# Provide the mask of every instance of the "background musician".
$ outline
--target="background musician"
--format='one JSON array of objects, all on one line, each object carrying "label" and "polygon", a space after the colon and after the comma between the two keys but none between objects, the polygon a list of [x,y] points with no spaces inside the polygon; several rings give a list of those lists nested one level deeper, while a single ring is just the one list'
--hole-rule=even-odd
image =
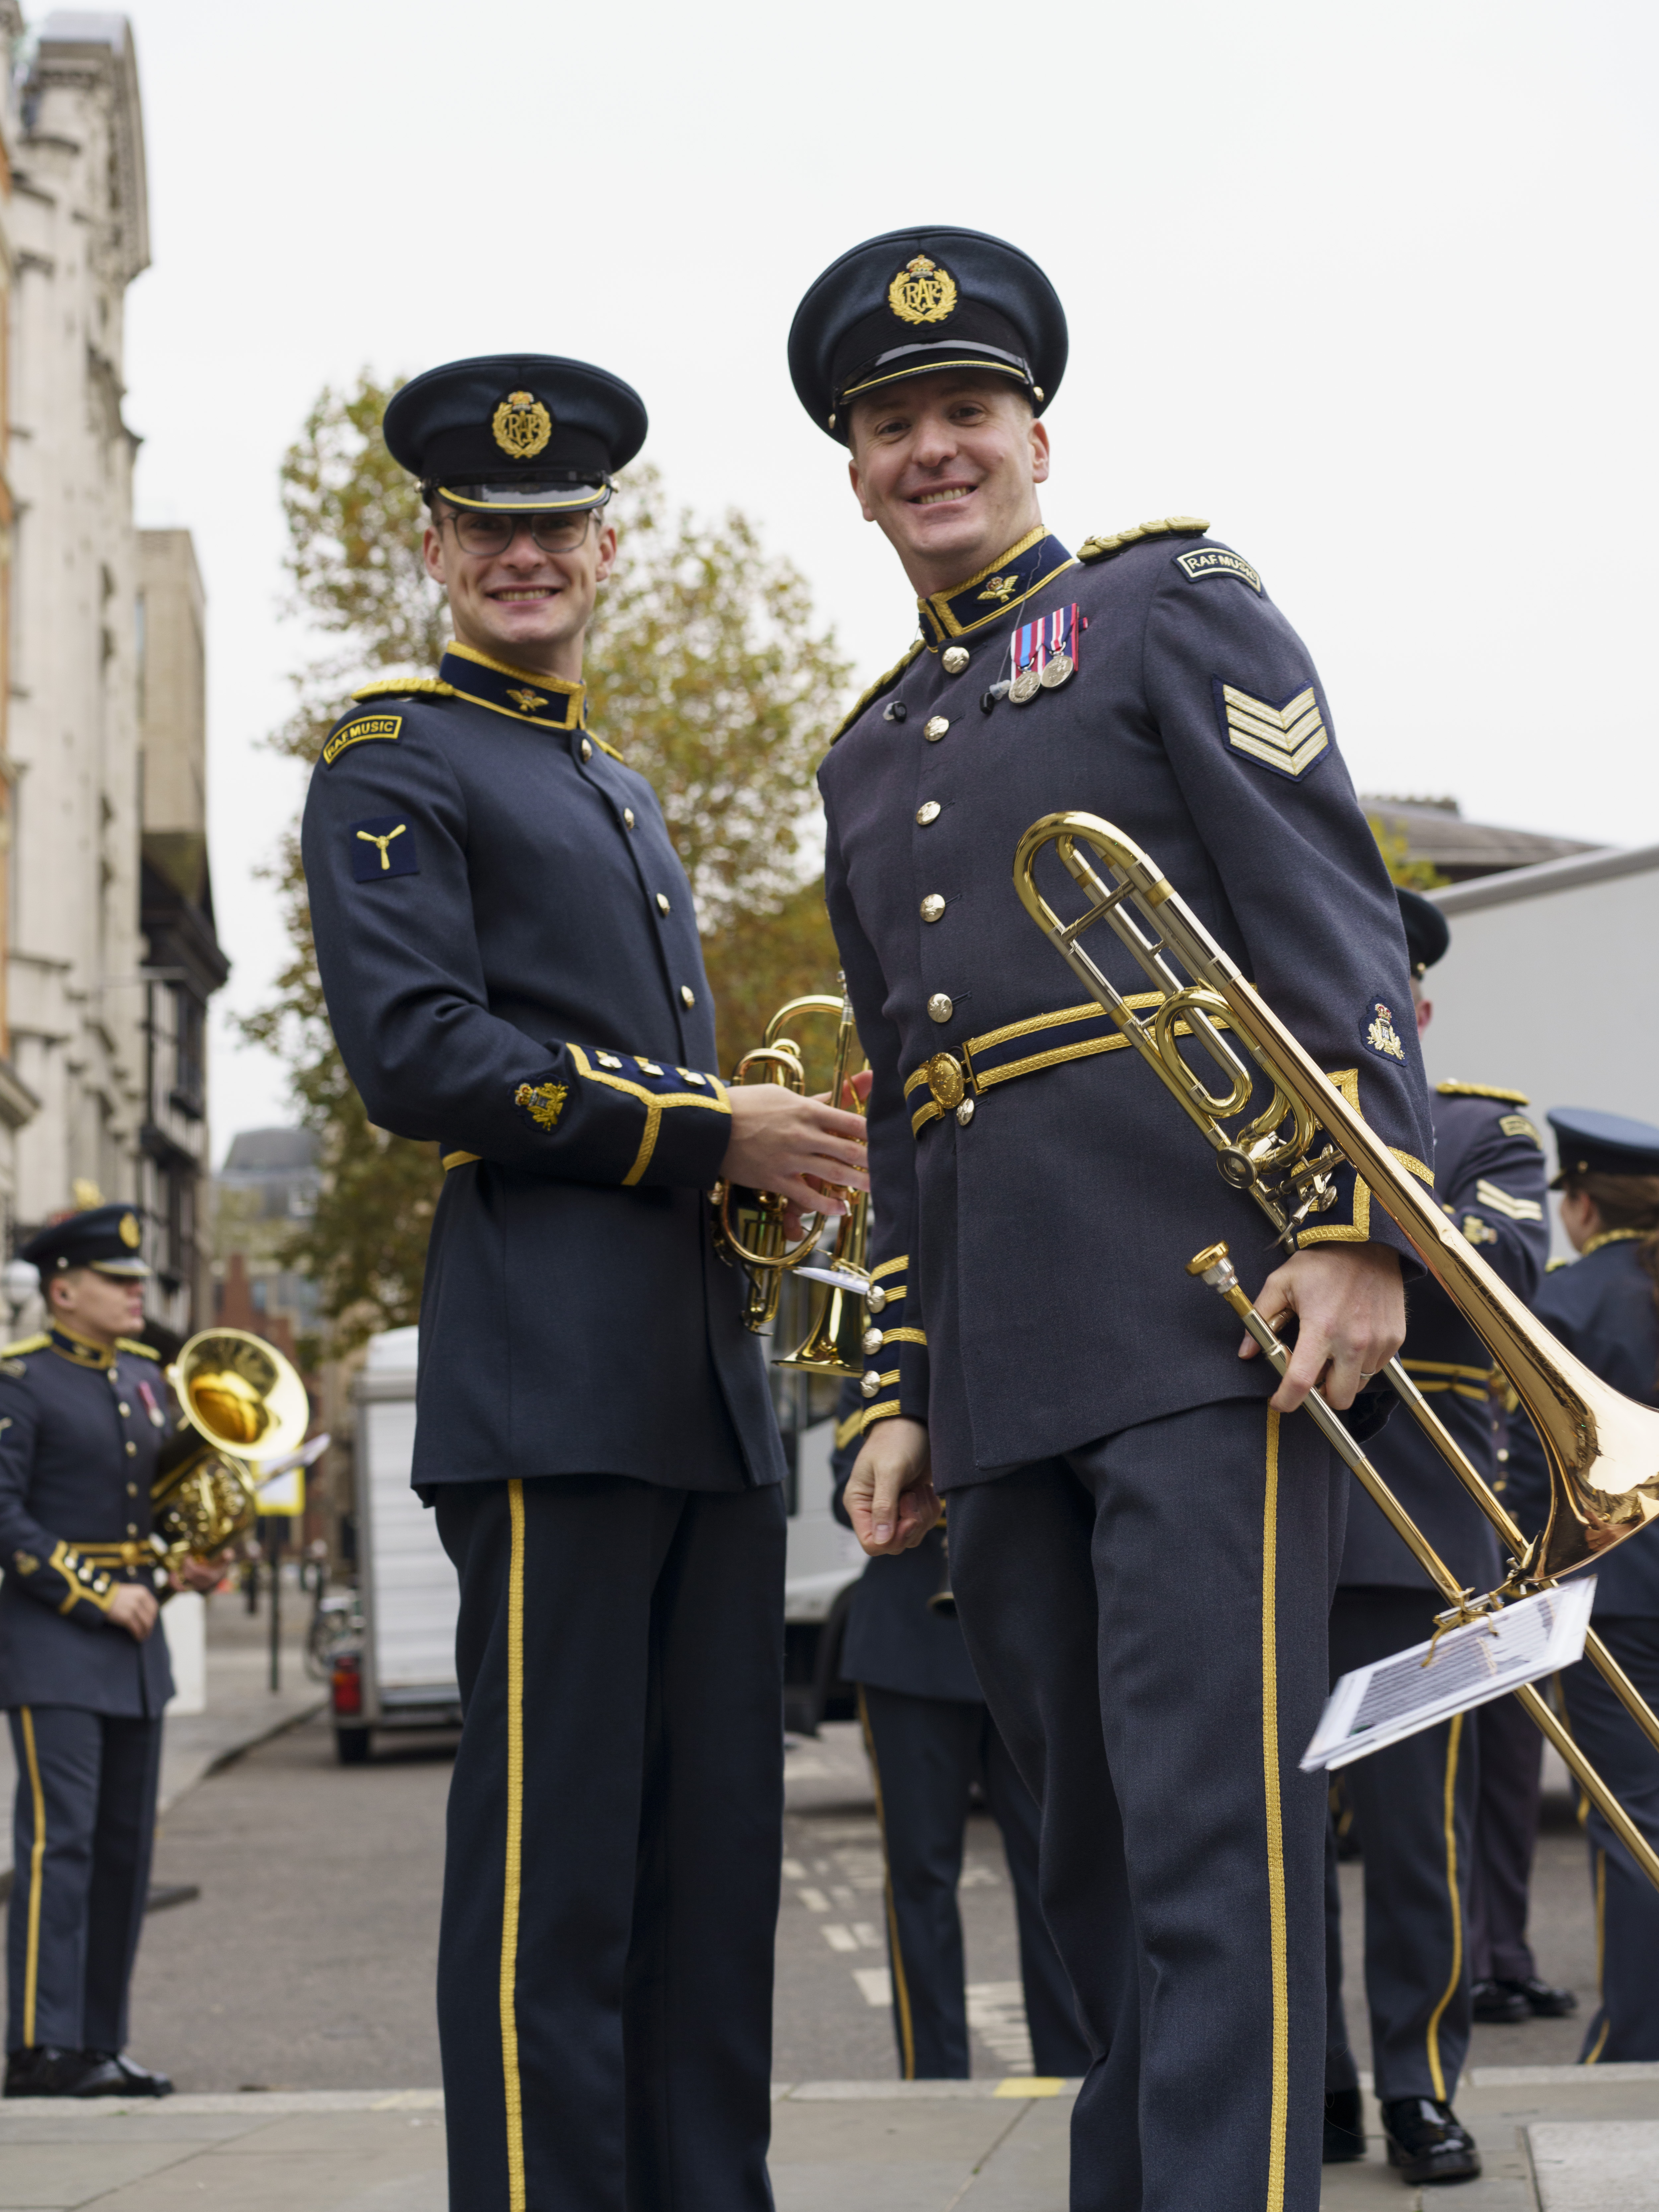
[{"label": "background musician", "polygon": [[[165,1638],[160,1632],[149,1488],[173,1425],[167,1383],[154,1350],[138,1340],[146,1278],[138,1218],[128,1205],[88,1209],[42,1230],[20,1253],[40,1270],[49,1328],[0,1352],[0,1701],[8,1710],[18,1779],[8,1936],[7,2096],[165,2096],[173,2083],[125,2056],[128,1991],[148,1892],[165,1705],[173,1689]],[[221,1565],[190,1562],[179,1585],[206,1590],[220,1578]]]},{"label": "background musician", "polygon": [[[1374,2073],[1390,2162],[1412,2184],[1469,2179],[1481,2171],[1478,2148],[1451,2108],[1470,2033],[1469,1893],[1477,1765],[1473,1716],[1459,1716],[1343,1768],[1364,1862],[1365,1984]],[[1481,1256],[1522,1300],[1535,1292],[1547,1251],[1543,1152],[1521,1093],[1450,1080],[1433,1092],[1435,1196]],[[1354,1486],[1329,1632],[1331,1679],[1425,1640],[1444,1604],[1377,1506]],[[1491,1355],[1439,1286],[1428,1278],[1412,1285],[1402,1362],[1419,1389],[1488,1484],[1499,1479],[1489,1383]],[[1465,1587],[1484,1592],[1503,1578],[1496,1532],[1409,1414],[1399,1410],[1367,1450],[1402,1506]],[[1360,2094],[1342,2008],[1342,1950],[1334,1836],[1328,1846],[1326,2162],[1364,2156]],[[1397,895],[1412,963],[1417,1029],[1425,1030],[1434,1012],[1421,980],[1449,945],[1449,926],[1434,902],[1403,888]]]}]

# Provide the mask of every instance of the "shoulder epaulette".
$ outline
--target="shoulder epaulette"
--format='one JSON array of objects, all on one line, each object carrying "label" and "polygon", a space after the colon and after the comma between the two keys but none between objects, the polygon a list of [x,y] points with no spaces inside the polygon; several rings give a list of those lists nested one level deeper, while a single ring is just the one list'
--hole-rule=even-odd
[{"label": "shoulder epaulette", "polygon": [[586,732],[599,749],[621,764],[626,764],[624,756],[616,748],[591,731]]},{"label": "shoulder epaulette", "polygon": [[0,1347],[0,1359],[7,1359],[48,1348],[51,1340],[46,1334],[37,1334]]},{"label": "shoulder epaulette", "polygon": [[1445,1079],[1436,1085],[1437,1091],[1441,1096],[1475,1097],[1520,1106],[1530,1103],[1528,1095],[1514,1089]]},{"label": "shoulder epaulette", "polygon": [[1547,1274],[1554,1273],[1570,1267],[1573,1262],[1564,1257],[1555,1257],[1547,1261],[1546,1270]]},{"label": "shoulder epaulette", "polygon": [[355,702],[388,697],[452,697],[457,696],[454,687],[438,678],[391,678],[374,681],[354,690],[350,696]]},{"label": "shoulder epaulette", "polygon": [[117,1349],[130,1354],[145,1358],[159,1364],[161,1360],[161,1354],[158,1350],[140,1340],[118,1336],[116,1340]]},{"label": "shoulder epaulette", "polygon": [[914,641],[897,662],[863,693],[831,734],[830,742],[832,746],[861,715],[871,704],[896,683],[923,648],[923,641],[919,637]]},{"label": "shoulder epaulette", "polygon": [[1078,550],[1077,558],[1085,564],[1105,559],[1144,539],[1166,535],[1203,535],[1211,526],[1206,520],[1187,516],[1173,516],[1130,527],[1114,535],[1091,537]]}]

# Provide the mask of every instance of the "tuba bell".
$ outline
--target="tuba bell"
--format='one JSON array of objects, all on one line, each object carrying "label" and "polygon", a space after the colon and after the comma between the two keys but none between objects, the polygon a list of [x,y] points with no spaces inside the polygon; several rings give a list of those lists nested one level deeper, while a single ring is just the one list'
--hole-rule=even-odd
[{"label": "tuba bell", "polygon": [[209,1560],[252,1525],[258,1516],[258,1462],[285,1456],[299,1448],[309,1423],[309,1403],[304,1386],[294,1367],[266,1341],[239,1328],[216,1328],[198,1333],[185,1343],[167,1373],[185,1422],[165,1448],[150,1492],[155,1542],[160,1562],[171,1571],[189,1557]]},{"label": "tuba bell", "polygon": [[[777,1194],[738,1191],[722,1182],[715,1186],[714,1235],[716,1250],[727,1263],[741,1267],[748,1280],[744,1319],[751,1331],[764,1332],[776,1319],[784,1275],[793,1272],[817,1285],[808,1333],[796,1351],[774,1364],[836,1379],[860,1376],[868,1279],[866,1264],[868,1227],[868,1194],[843,1191],[848,1206],[829,1252],[820,1254],[821,1220],[792,1246],[785,1230],[786,1201]],[[842,1103],[856,1039],[844,978],[841,995],[810,994],[787,1001],[768,1022],[761,1046],[744,1057],[732,1073],[734,1085],[757,1079],[786,1085],[805,1097],[806,1080],[802,1048],[786,1029],[798,1027],[803,1015],[833,1015],[838,1023],[830,1099]]]},{"label": "tuba bell", "polygon": [[[1211,1145],[1223,1180],[1255,1200],[1289,1251],[1305,1222],[1335,1202],[1334,1176],[1350,1167],[1486,1346],[1539,1433],[1549,1468],[1552,1504],[1544,1531],[1529,1541],[1395,1358],[1382,1373],[1510,1550],[1508,1574],[1497,1590],[1479,1595],[1461,1586],[1317,1391],[1305,1401],[1310,1415],[1448,1601],[1437,1627],[1452,1627],[1544,1590],[1659,1519],[1659,1415],[1607,1386],[1546,1330],[1442,1213],[1433,1198],[1311,1059],[1146,854],[1115,826],[1085,812],[1059,812],[1034,822],[1018,846],[1013,884],[1031,920]],[[1513,1692],[1657,1888],[1659,1857],[1536,1690],[1529,1685]],[[1288,1355],[1241,1285],[1223,1244],[1198,1254],[1188,1267],[1225,1298],[1270,1363],[1281,1370]],[[1104,920],[1158,993],[1152,1006],[1124,998],[1078,940]],[[1592,1629],[1584,1651],[1656,1748],[1659,1720]],[[1036,862],[1050,845],[1088,902],[1074,921],[1064,921],[1036,885]],[[1184,1036],[1211,1062],[1200,1075],[1180,1048]],[[1267,1103],[1249,1115],[1264,1081]]]}]

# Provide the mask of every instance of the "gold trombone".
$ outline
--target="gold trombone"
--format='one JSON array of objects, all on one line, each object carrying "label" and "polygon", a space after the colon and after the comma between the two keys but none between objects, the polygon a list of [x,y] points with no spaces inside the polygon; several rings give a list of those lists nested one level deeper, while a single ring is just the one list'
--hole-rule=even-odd
[{"label": "gold trombone", "polygon": [[[777,1193],[738,1191],[723,1182],[715,1185],[714,1234],[716,1250],[728,1263],[740,1266],[747,1279],[744,1324],[757,1333],[770,1328],[776,1317],[784,1276],[793,1272],[819,1286],[807,1335],[795,1352],[774,1364],[836,1378],[861,1376],[860,1344],[869,1282],[866,1264],[868,1224],[868,1194],[843,1191],[848,1205],[830,1252],[817,1259],[822,1220],[792,1246],[786,1230],[787,1201]],[[806,1080],[802,1048],[786,1030],[805,1015],[833,1015],[838,1023],[830,1101],[842,1103],[856,1041],[849,997],[843,983],[840,995],[809,994],[787,1001],[768,1022],[761,1046],[740,1060],[731,1079],[734,1085],[757,1079],[783,1085],[805,1097]]]},{"label": "gold trombone", "polygon": [[[1460,1585],[1319,1392],[1306,1400],[1308,1412],[1449,1603],[1437,1625],[1447,1628],[1547,1589],[1659,1518],[1659,1414],[1613,1392],[1543,1328],[1440,1211],[1426,1186],[1376,1134],[1298,1043],[1140,848],[1112,824],[1083,811],[1044,816],[1019,841],[1014,887],[1032,920],[1212,1145],[1224,1181],[1254,1197],[1288,1250],[1308,1218],[1335,1203],[1334,1175],[1350,1166],[1487,1347],[1538,1431],[1550,1473],[1551,1506],[1544,1531],[1530,1542],[1395,1358],[1382,1372],[1510,1550],[1509,1572],[1498,1589],[1480,1596]],[[1659,1857],[1534,1687],[1513,1692],[1656,1888]],[[1231,1305],[1278,1372],[1289,1355],[1238,1282],[1224,1245],[1215,1245],[1188,1263]],[[1078,939],[1103,919],[1161,995],[1144,1016],[1121,995]],[[1592,1629],[1584,1650],[1656,1749],[1659,1719]],[[1036,884],[1036,861],[1049,845],[1090,902],[1076,921],[1064,922]],[[1217,1075],[1201,1079],[1180,1051],[1177,1022],[1209,1058]],[[1256,1091],[1257,1070],[1271,1090],[1267,1105],[1238,1127]],[[1255,1071],[1231,1047],[1223,1027],[1244,1046]]]}]

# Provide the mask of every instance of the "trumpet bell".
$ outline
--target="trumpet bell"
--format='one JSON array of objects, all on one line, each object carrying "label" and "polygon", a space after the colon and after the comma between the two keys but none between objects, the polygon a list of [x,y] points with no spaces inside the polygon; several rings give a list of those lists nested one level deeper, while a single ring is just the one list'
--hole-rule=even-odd
[{"label": "trumpet bell", "polygon": [[303,1382],[289,1362],[262,1339],[240,1329],[220,1328],[199,1333],[185,1343],[167,1374],[186,1421],[164,1449],[150,1492],[155,1534],[165,1564],[175,1569],[187,1556],[210,1559],[247,1530],[258,1517],[258,1462],[295,1451],[309,1426],[310,1405]]},{"label": "trumpet bell", "polygon": [[813,1317],[807,1335],[793,1353],[776,1359],[774,1365],[839,1379],[859,1379],[865,1370],[860,1344],[865,1325],[863,1301],[869,1282],[861,1267],[803,1267],[795,1271],[816,1283]]}]

